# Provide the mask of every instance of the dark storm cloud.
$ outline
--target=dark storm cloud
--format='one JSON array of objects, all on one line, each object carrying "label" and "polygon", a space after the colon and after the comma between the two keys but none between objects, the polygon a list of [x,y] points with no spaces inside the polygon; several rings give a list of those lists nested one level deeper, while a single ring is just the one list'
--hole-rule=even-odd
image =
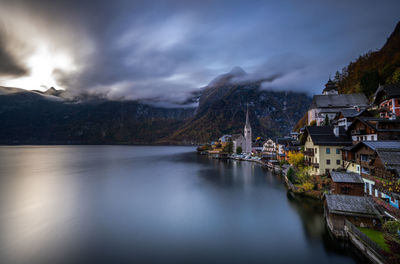
[{"label": "dark storm cloud", "polygon": [[[400,1],[389,1],[319,1],[315,0],[303,1],[162,1],[76,1],[24,0],[18,1],[4,1],[0,5],[14,13],[14,18],[35,25],[53,49],[67,49],[79,70],[71,71],[60,68],[54,69],[53,76],[61,86],[73,93],[102,93],[115,98],[164,98],[168,100],[184,100],[195,89],[205,85],[216,76],[229,70],[235,66],[240,66],[250,73],[248,78],[271,78],[264,85],[264,89],[283,89],[302,90],[318,93],[328,76],[368,50],[379,48],[393,29],[399,17]],[[5,63],[10,64],[9,71],[17,70],[21,63],[13,53],[4,53],[0,68]],[[12,30],[18,31],[19,23]]]}]

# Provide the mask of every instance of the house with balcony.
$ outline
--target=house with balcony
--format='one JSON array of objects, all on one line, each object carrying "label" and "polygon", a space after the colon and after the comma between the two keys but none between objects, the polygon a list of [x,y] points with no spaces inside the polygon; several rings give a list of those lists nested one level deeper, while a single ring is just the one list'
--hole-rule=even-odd
[{"label": "house with balcony", "polygon": [[[400,174],[400,141],[363,141],[351,147],[343,149],[343,157],[344,163],[355,164],[359,167],[359,173],[365,183],[364,190],[366,194],[382,199],[383,199],[393,206],[399,208],[400,195],[394,184],[399,180]],[[346,166],[345,169],[349,169]]]},{"label": "house with balcony", "polygon": [[380,85],[376,91],[374,97],[374,104],[378,105],[380,113],[380,117],[384,118],[388,118],[395,119],[400,116],[400,83],[395,84]]},{"label": "house with balcony", "polygon": [[389,140],[400,140],[400,120],[392,120],[384,118],[366,117],[356,117],[348,128],[347,130],[352,139],[355,144],[361,141],[366,141]]},{"label": "house with balcony", "polygon": [[347,134],[343,127],[321,126],[307,126],[303,135],[301,143],[304,147],[305,164],[310,166],[310,175],[325,175],[334,170],[342,168],[342,158],[341,149],[347,146],[351,146],[352,144],[351,138]]}]

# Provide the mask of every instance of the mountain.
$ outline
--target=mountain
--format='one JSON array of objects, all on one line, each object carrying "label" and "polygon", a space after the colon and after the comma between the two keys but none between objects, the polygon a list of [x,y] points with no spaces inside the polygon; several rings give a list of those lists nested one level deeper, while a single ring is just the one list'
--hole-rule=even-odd
[{"label": "mountain", "polygon": [[152,144],[174,132],[182,124],[184,120],[192,116],[195,108],[165,108],[155,107],[135,101],[116,101],[95,99],[84,101],[71,101],[52,95],[46,92],[29,91],[15,88],[0,87],[0,144]]},{"label": "mountain", "polygon": [[243,128],[245,121],[245,114],[248,107],[254,137],[274,137],[286,135],[291,131],[293,127],[306,111],[311,99],[306,94],[286,91],[270,91],[261,89],[261,85],[265,80],[260,80],[246,81],[246,73],[237,67],[230,72],[220,76],[213,80],[207,87],[203,88],[203,92],[200,98],[198,107],[194,116],[186,121],[176,132],[166,139],[169,142],[190,142],[194,140],[197,142],[205,142],[216,139],[224,134],[243,133]]},{"label": "mountain", "polygon": [[396,83],[400,82],[400,22],[399,22],[381,49],[375,51],[371,51],[361,56],[353,62],[350,62],[347,67],[343,68],[341,72],[338,71],[335,76],[335,80],[338,85],[340,93],[352,93],[361,92],[365,93],[367,97],[371,98],[379,84],[383,84]]},{"label": "mountain", "polygon": [[[248,76],[246,72],[238,67],[234,67],[231,72],[219,76],[213,80],[205,87],[194,93],[192,97],[188,99],[188,104],[177,107],[167,108],[139,101],[115,101],[88,95],[84,95],[74,98],[68,97],[64,91],[51,88],[44,92],[38,91],[30,91],[16,88],[0,87],[0,122],[2,126],[0,133],[0,144],[195,144],[217,139],[222,134],[241,133],[245,122],[245,112],[248,106],[254,136],[271,137],[286,135],[291,131],[296,122],[304,113],[312,99],[302,93],[261,90],[261,85],[265,80],[246,80]],[[197,107],[192,107],[195,101],[199,101]]]}]

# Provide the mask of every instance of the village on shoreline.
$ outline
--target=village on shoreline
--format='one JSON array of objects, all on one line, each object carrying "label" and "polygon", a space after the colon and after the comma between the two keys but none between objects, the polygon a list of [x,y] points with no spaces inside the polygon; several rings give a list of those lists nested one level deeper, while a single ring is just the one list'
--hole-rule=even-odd
[{"label": "village on shoreline", "polygon": [[315,95],[307,114],[307,125],[285,137],[271,139],[253,138],[249,115],[249,106],[247,110],[243,134],[223,135],[217,140],[198,147],[197,153],[219,159],[231,159],[256,162],[284,176],[288,189],[296,194],[308,196],[322,201],[324,205],[324,214],[327,226],[333,236],[350,242],[357,248],[373,263],[400,263],[400,211],[399,207],[400,195],[400,84],[391,84],[378,87],[371,102],[364,94],[339,94],[335,82],[329,79],[321,95]]}]

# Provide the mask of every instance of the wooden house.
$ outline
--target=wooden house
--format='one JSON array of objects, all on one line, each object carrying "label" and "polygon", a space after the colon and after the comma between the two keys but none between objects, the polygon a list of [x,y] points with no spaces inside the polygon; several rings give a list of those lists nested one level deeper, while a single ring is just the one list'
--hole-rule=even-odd
[{"label": "wooden house", "polygon": [[333,171],[329,174],[332,180],[331,193],[334,194],[352,195],[359,196],[364,196],[364,182],[359,174]]},{"label": "wooden house", "polygon": [[354,108],[344,109],[337,113],[335,119],[334,117],[333,123],[345,128],[346,131],[348,128],[357,117],[372,117],[372,115],[367,109],[363,109],[358,107]]},{"label": "wooden house", "polygon": [[348,128],[348,132],[351,136],[354,144],[355,143],[362,141],[392,140],[400,140],[400,120],[392,120],[384,118],[364,117],[357,117]]}]

